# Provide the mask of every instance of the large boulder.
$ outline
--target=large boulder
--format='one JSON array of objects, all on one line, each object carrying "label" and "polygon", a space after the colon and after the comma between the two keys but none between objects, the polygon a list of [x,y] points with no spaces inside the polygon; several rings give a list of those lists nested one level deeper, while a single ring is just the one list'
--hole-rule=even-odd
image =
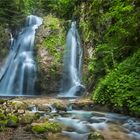
[{"label": "large boulder", "polygon": [[33,133],[42,133],[49,132],[56,133],[61,132],[62,128],[62,125],[59,124],[55,122],[51,122],[47,121],[43,123],[34,123],[32,124],[32,128],[31,128]]}]

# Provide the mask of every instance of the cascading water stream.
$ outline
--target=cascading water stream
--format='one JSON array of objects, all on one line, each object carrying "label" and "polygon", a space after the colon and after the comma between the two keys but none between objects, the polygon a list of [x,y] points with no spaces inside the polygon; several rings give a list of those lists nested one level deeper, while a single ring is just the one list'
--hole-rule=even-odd
[{"label": "cascading water stream", "polygon": [[42,23],[42,19],[36,16],[32,15],[31,15],[27,17],[25,26],[19,34],[16,40],[11,37],[12,41],[11,42],[11,49],[8,56],[7,57],[5,62],[0,71],[0,95],[8,96],[11,95],[33,95],[34,93],[34,86],[36,79],[36,64],[34,60],[33,54],[33,50],[35,37],[36,30]]},{"label": "cascading water stream", "polygon": [[81,91],[83,91],[84,87],[81,83],[82,75],[81,68],[82,70],[82,63],[83,51],[81,45],[80,38],[78,32],[76,28],[76,22],[72,22],[71,27],[68,32],[67,37],[66,44],[66,48],[64,58],[64,72],[62,81],[62,85],[61,94],[58,96],[67,97],[75,97],[81,95]]}]

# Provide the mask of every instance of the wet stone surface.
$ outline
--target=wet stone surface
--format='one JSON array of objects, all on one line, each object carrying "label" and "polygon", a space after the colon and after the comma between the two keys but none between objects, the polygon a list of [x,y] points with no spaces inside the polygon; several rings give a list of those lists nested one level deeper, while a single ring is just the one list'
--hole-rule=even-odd
[{"label": "wet stone surface", "polygon": [[[95,111],[90,109],[86,110],[82,110],[77,106],[78,109],[75,109],[76,101],[70,101],[54,100],[50,102],[46,102],[42,100],[42,102],[37,102],[21,101],[22,100],[16,101],[12,101],[14,100],[8,101],[8,100],[1,103],[0,116],[0,139],[3,140],[46,140],[44,139],[53,140],[51,139],[58,140],[140,140],[140,120],[132,117],[114,113],[110,113]],[[7,113],[8,109],[8,114],[3,116],[3,113]],[[10,132],[8,131],[10,128]],[[3,136],[6,135],[6,137]]]}]

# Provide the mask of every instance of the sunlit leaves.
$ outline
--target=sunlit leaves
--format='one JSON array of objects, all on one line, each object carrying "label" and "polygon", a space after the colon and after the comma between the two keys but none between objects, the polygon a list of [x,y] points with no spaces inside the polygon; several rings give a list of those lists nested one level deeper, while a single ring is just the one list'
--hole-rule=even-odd
[{"label": "sunlit leaves", "polygon": [[112,105],[119,109],[124,108],[122,109],[127,109],[129,113],[129,111],[134,114],[140,115],[139,109],[140,101],[140,77],[139,79],[140,71],[140,62],[139,64],[140,58],[140,49],[133,57],[129,58],[123,62],[115,69],[107,75],[105,79],[100,82],[94,94],[94,99],[96,102],[104,104],[105,103],[109,105]]}]

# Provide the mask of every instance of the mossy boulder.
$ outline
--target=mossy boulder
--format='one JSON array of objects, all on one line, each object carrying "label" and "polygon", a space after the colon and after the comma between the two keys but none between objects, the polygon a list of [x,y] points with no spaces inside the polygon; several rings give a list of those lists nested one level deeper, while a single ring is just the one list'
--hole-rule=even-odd
[{"label": "mossy boulder", "polygon": [[38,110],[40,111],[44,111],[48,113],[52,112],[51,111],[51,109],[49,105],[47,104],[41,104],[39,105],[38,106]]},{"label": "mossy boulder", "polygon": [[39,117],[34,113],[30,112],[26,112],[26,113],[22,115],[19,119],[20,124],[30,124],[34,121],[32,120],[35,120]]},{"label": "mossy boulder", "polygon": [[25,103],[21,101],[10,101],[9,104],[11,106],[15,109],[17,110],[20,109],[27,109],[28,105]]},{"label": "mossy boulder", "polygon": [[0,99],[0,104],[2,104],[7,101],[4,99]]},{"label": "mossy boulder", "polygon": [[44,123],[40,123],[32,124],[32,132],[35,133],[42,133],[49,132],[56,133],[61,132],[62,128],[63,127],[59,124],[55,122],[50,122],[48,121]]},{"label": "mossy boulder", "polygon": [[10,127],[17,127],[18,125],[18,121],[19,121],[17,116],[16,116],[12,114],[8,114],[7,117],[7,126]]},{"label": "mossy boulder", "polygon": [[55,104],[54,102],[52,106],[59,112],[62,111],[64,111],[66,112],[67,111],[67,107],[63,104],[59,102],[55,102]]},{"label": "mossy boulder", "polygon": [[102,134],[96,131],[91,133],[90,133],[88,137],[88,140],[105,140]]}]

